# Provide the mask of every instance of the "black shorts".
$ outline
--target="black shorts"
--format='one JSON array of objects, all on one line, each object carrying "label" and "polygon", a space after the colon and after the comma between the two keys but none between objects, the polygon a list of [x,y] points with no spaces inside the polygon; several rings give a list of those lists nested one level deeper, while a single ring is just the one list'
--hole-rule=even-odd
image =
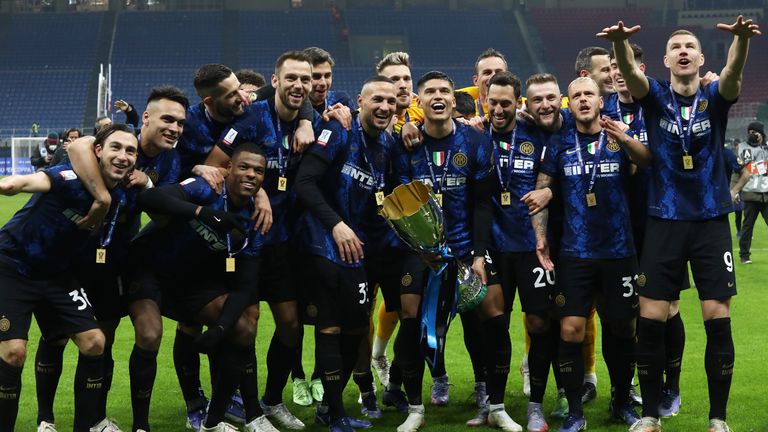
[{"label": "black shorts", "polygon": [[535,314],[542,314],[551,310],[553,305],[552,299],[555,286],[555,272],[545,271],[541,266],[535,252],[491,252],[490,254],[502,285],[504,295],[505,309],[508,312],[512,310],[516,289],[520,294],[520,299],[523,312]]},{"label": "black shorts", "polygon": [[428,272],[428,266],[417,253],[396,249],[389,249],[372,256],[367,256],[365,260],[365,268],[368,284],[372,291],[375,286],[379,285],[385,303],[385,307],[388,312],[401,310],[400,295],[405,294],[413,294],[422,295]]},{"label": "black shorts", "polygon": [[8,263],[0,261],[0,341],[15,339],[27,339],[33,313],[44,336],[52,340],[87,331],[98,327],[88,296],[71,274],[61,275],[53,279],[34,280],[21,275]]},{"label": "black shorts", "polygon": [[636,283],[638,279],[638,268],[635,256],[625,258],[608,260],[594,259],[583,259],[571,257],[561,256],[558,267],[555,303],[555,310],[559,317],[572,316],[588,317],[595,303],[602,320],[613,321],[630,319],[638,314],[638,295],[636,289]]},{"label": "black shorts", "polygon": [[295,260],[296,254],[288,243],[280,243],[266,246],[262,249],[261,256],[261,270],[259,278],[259,290],[260,300],[270,303],[279,303],[297,300],[296,278],[293,277],[293,271],[301,271],[302,267],[302,263]]},{"label": "black shorts", "polygon": [[123,276],[111,268],[100,268],[96,267],[81,271],[77,271],[77,280],[88,296],[96,318],[100,321],[111,321],[118,320],[127,315],[127,300],[125,296],[126,291],[123,282]]},{"label": "black shorts", "polygon": [[303,280],[301,285],[302,293],[299,298],[299,311],[303,323],[313,325],[320,329],[331,327],[340,327],[344,329],[356,329],[368,326],[370,313],[370,292],[364,268],[353,268],[343,267],[322,257],[305,255],[301,257],[303,268],[302,274]]},{"label": "black shorts", "polygon": [[641,266],[645,277],[638,279],[639,294],[650,299],[671,301],[679,298],[679,291],[687,285],[687,265],[690,261],[693,277],[700,300],[727,299],[737,294],[730,228],[726,215],[717,218],[701,221],[677,221],[649,217],[646,227],[646,235]]}]

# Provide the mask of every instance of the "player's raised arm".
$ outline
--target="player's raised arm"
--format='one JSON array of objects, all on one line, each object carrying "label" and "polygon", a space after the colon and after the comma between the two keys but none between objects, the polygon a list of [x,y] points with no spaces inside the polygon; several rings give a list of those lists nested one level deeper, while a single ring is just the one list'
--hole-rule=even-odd
[{"label": "player's raised arm", "polygon": [[727,62],[720,74],[720,79],[718,88],[721,96],[729,101],[733,101],[738,98],[741,89],[742,75],[748,52],[749,46],[749,39],[754,36],[760,35],[759,26],[750,19],[746,20],[740,15],[734,24],[729,25],[721,23],[717,24],[717,28],[731,33],[735,36],[728,52]]},{"label": "player's raised arm", "polygon": [[69,146],[67,152],[73,169],[80,179],[86,190],[94,197],[94,201],[88,213],[82,220],[78,222],[78,226],[83,229],[89,228],[94,232],[99,230],[106,216],[111,204],[111,197],[100,173],[98,161],[93,150],[95,138],[91,136],[86,136],[75,140]]},{"label": "player's raised arm", "polygon": [[625,27],[623,22],[619,21],[617,24],[605,28],[595,36],[604,38],[612,42],[618,67],[627,84],[633,98],[640,99],[644,98],[648,94],[649,88],[648,79],[640,69],[638,65],[634,62],[633,53],[628,40],[630,36],[639,31],[641,27],[637,25],[629,28]]},{"label": "player's raised arm", "polygon": [[29,193],[48,192],[51,187],[51,183],[47,174],[42,172],[25,175],[15,175],[3,178],[0,182],[0,195],[12,196],[22,192]]}]

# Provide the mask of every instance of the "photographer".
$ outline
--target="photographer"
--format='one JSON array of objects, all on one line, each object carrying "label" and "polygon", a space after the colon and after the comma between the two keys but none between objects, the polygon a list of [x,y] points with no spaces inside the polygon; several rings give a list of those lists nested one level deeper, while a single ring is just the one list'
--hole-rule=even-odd
[{"label": "photographer", "polygon": [[753,230],[758,214],[762,214],[764,220],[768,223],[768,150],[766,149],[764,125],[759,122],[753,122],[748,125],[748,136],[746,142],[739,143],[737,155],[745,167],[750,176],[742,191],[741,198],[744,203],[744,217],[739,244],[739,251],[741,264],[751,264],[750,252]]},{"label": "photographer", "polygon": [[36,151],[31,157],[31,165],[34,167],[35,171],[39,171],[51,166],[52,159],[54,154],[60,147],[60,141],[58,133],[50,133],[44,142],[40,145]]}]

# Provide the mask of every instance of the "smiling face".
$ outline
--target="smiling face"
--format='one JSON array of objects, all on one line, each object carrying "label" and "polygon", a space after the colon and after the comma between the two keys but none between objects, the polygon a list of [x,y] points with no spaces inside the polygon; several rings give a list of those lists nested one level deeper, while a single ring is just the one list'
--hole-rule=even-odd
[{"label": "smiling face", "polygon": [[167,99],[159,99],[149,103],[143,117],[144,124],[141,133],[142,141],[147,143],[158,150],[163,151],[172,149],[182,134],[186,116],[186,112],[184,108],[180,103]]},{"label": "smiling face", "polygon": [[406,109],[412,104],[413,90],[413,85],[411,72],[408,66],[402,65],[390,65],[382,69],[380,74],[390,79],[395,83],[397,103],[398,110]]},{"label": "smiling face", "polygon": [[332,67],[329,62],[326,62],[315,65],[313,65],[312,70],[311,89],[308,95],[313,106],[317,106],[323,104],[326,99],[328,91],[331,89],[333,76]]},{"label": "smiling face", "polygon": [[613,82],[611,72],[610,60],[609,55],[595,55],[591,57],[591,69],[588,75],[591,78],[598,84],[601,95],[607,95],[614,92]]},{"label": "smiling face", "polygon": [[312,68],[309,62],[290,59],[287,59],[281,66],[276,75],[272,75],[272,84],[283,106],[293,111],[298,110],[303,102],[305,97],[309,95],[311,88]]},{"label": "smiling face", "polygon": [[598,85],[592,79],[577,79],[569,85],[568,92],[569,101],[568,106],[576,121],[585,124],[590,124],[599,117],[602,106],[602,98],[599,93]]},{"label": "smiling face", "polygon": [[266,166],[266,160],[264,156],[260,154],[252,153],[248,151],[243,151],[236,154],[231,163],[229,174],[226,179],[227,183],[227,189],[234,198],[243,201],[255,196],[260,189],[263,183]]},{"label": "smiling face", "polygon": [[533,117],[534,121],[539,127],[549,131],[553,131],[559,118],[562,101],[562,96],[558,85],[554,82],[529,84],[526,90],[526,107],[529,114]]},{"label": "smiling face", "polygon": [[239,91],[241,84],[233,72],[232,74],[217,85],[216,96],[205,97],[204,101],[210,108],[213,113],[224,118],[232,118],[241,115],[244,110],[243,101]]},{"label": "smiling face", "polygon": [[449,81],[442,79],[432,79],[423,83],[419,91],[419,105],[424,112],[425,118],[432,121],[439,121],[450,120],[455,106],[455,100],[452,87]]},{"label": "smiling face", "polygon": [[380,81],[382,82],[372,82],[365,84],[358,99],[358,105],[360,108],[360,121],[366,131],[381,131],[386,129],[396,111],[397,102],[395,85],[391,83]]},{"label": "smiling face", "polygon": [[98,144],[94,147],[96,156],[99,160],[100,171],[105,182],[109,186],[113,186],[123,180],[132,170],[136,162],[138,151],[138,144],[136,136],[131,133],[122,131],[115,131],[105,138],[104,143]]},{"label": "smiling face", "polygon": [[488,94],[489,84],[490,79],[497,73],[507,70],[507,64],[502,58],[493,56],[481,59],[477,64],[476,74],[473,77],[473,82],[479,89],[479,93],[484,96]]},{"label": "smiling face", "polygon": [[704,56],[700,50],[700,45],[698,40],[695,36],[687,34],[678,34],[673,36],[668,40],[666,48],[666,53],[664,57],[664,63],[666,67],[670,69],[672,76],[677,77],[683,77],[698,76],[700,67],[704,65]]},{"label": "smiling face", "polygon": [[513,86],[509,85],[502,85],[494,84],[490,86],[487,98],[488,111],[490,116],[490,120],[494,130],[505,133],[512,129],[517,109],[517,97]]}]

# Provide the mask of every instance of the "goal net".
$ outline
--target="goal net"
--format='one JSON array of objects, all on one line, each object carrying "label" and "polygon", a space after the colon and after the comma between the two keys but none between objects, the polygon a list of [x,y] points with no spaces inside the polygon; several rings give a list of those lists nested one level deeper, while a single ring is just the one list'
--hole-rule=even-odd
[{"label": "goal net", "polygon": [[38,149],[42,149],[41,154],[45,155],[47,150],[44,145],[46,137],[13,137],[11,140],[11,167],[10,174],[28,174],[34,172],[34,168],[31,164],[31,156],[35,155]]}]

